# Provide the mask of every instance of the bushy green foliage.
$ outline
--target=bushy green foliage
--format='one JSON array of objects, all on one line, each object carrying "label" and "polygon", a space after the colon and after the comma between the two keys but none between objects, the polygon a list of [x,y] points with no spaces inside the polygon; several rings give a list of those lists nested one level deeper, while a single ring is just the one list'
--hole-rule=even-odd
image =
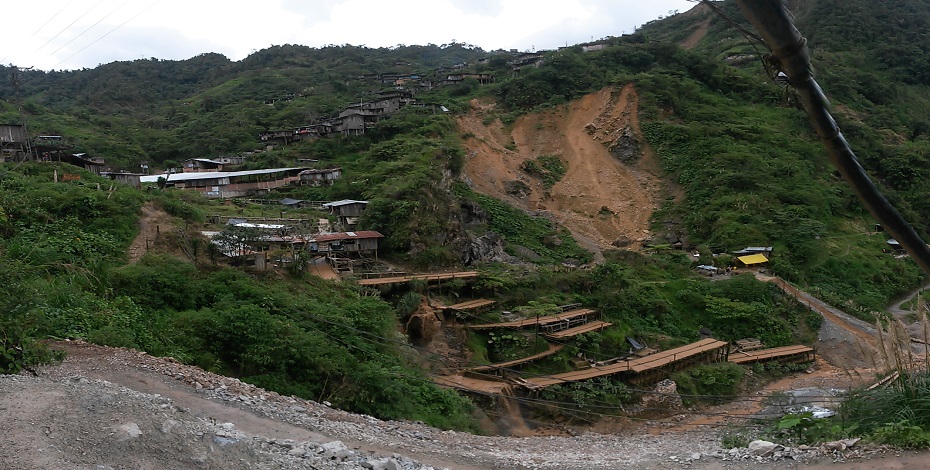
[{"label": "bushy green foliage", "polygon": [[879,444],[885,444],[906,449],[923,449],[930,448],[930,432],[919,426],[911,424],[908,420],[894,422],[890,422],[876,429],[870,437],[870,440]]},{"label": "bushy green foliage", "polygon": [[46,321],[43,313],[37,306],[35,298],[39,296],[38,286],[29,281],[37,275],[34,268],[7,258],[0,258],[0,281],[4,287],[4,295],[0,297],[0,374],[15,374],[41,364],[48,363],[60,358],[60,356],[50,351],[44,344],[37,341],[41,336],[40,330]]},{"label": "bushy green foliage", "polygon": [[[144,196],[138,191],[122,187],[98,192],[93,176],[83,175],[84,184],[51,182],[52,164],[25,164],[16,169],[0,165],[0,206],[3,214],[0,241],[0,272],[7,294],[0,301],[0,372],[16,372],[56,358],[37,339],[44,337],[82,338],[103,345],[138,348],[154,354],[165,354],[287,394],[329,401],[345,408],[390,419],[418,419],[439,426],[473,430],[470,401],[451,391],[438,389],[419,370],[395,335],[396,319],[392,305],[373,297],[362,297],[352,288],[296,277],[269,283],[229,268],[206,270],[171,256],[149,254],[133,265],[120,265],[136,226],[136,216]],[[180,201],[184,198],[155,194],[159,201]],[[201,211],[192,206],[187,216]]]},{"label": "bushy green foliage", "polygon": [[570,404],[582,411],[604,413],[617,413],[621,405],[633,401],[634,393],[628,386],[614,378],[606,376],[596,378],[591,380],[554,385],[543,389],[540,393],[541,398],[566,404]]},{"label": "bushy green foliage", "polygon": [[521,165],[521,169],[531,175],[541,179],[547,189],[551,188],[565,175],[566,171],[564,163],[557,155],[543,155],[533,159],[524,161]]},{"label": "bushy green foliage", "polygon": [[[547,219],[540,217],[531,217],[522,211],[494,198],[473,192],[463,185],[455,185],[454,192],[458,197],[471,200],[480,205],[487,215],[488,227],[494,232],[504,236],[511,254],[517,253],[512,248],[517,245],[528,249],[540,257],[536,260],[548,263],[559,263],[570,259],[585,262],[591,258],[591,254],[579,247],[577,243],[565,229],[560,229]],[[557,244],[552,241],[558,239]]]},{"label": "bushy green foliage", "polygon": [[741,366],[729,363],[702,365],[672,374],[671,379],[676,382],[678,391],[683,397],[684,403],[691,403],[703,401],[714,402],[720,402],[737,395],[744,371]]}]

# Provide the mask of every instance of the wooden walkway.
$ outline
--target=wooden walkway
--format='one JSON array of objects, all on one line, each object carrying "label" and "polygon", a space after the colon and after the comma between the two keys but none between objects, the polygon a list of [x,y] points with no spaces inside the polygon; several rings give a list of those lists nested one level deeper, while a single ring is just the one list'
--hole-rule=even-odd
[{"label": "wooden walkway", "polygon": [[544,335],[549,339],[554,340],[563,340],[586,333],[597,331],[608,328],[612,323],[597,320],[590,322],[571,328]]},{"label": "wooden walkway", "polygon": [[637,374],[641,374],[658,370],[677,363],[683,363],[688,359],[696,358],[703,354],[722,350],[729,345],[725,342],[709,338],[698,342],[629,361],[623,361],[603,366],[596,366],[586,369],[548,376],[526,379],[525,382],[532,388],[541,388],[562,383],[580,381],[625,372],[631,372]]},{"label": "wooden walkway", "polygon": [[457,375],[437,376],[433,380],[437,385],[482,394],[500,395],[505,394],[512,388],[510,383],[502,381],[485,380]]},{"label": "wooden walkway", "polygon": [[557,324],[557,323],[585,317],[596,312],[592,309],[576,309],[560,314],[519,320],[515,321],[507,322],[484,324],[470,325],[469,329],[482,330],[500,328],[521,328],[538,325],[543,326]]},{"label": "wooden walkway", "polygon": [[784,362],[809,362],[814,360],[814,349],[807,346],[801,345],[794,345],[781,347],[748,351],[731,352],[728,360],[733,363],[740,364],[748,364],[773,361]]},{"label": "wooden walkway", "polygon": [[441,310],[466,311],[473,310],[479,310],[493,306],[497,301],[486,299],[475,299],[468,301],[447,306],[440,307]]},{"label": "wooden walkway", "polygon": [[510,368],[510,367],[526,363],[545,357],[552,355],[563,349],[564,345],[556,345],[550,344],[548,350],[542,352],[534,355],[510,361],[470,368],[467,370],[478,372],[487,372],[497,370]]},{"label": "wooden walkway", "polygon": [[404,283],[416,280],[423,280],[428,282],[433,281],[438,281],[456,279],[461,279],[478,278],[478,271],[476,271],[435,274],[431,274],[409,275],[393,277],[376,278],[364,279],[357,281],[359,285],[366,286],[374,286]]}]

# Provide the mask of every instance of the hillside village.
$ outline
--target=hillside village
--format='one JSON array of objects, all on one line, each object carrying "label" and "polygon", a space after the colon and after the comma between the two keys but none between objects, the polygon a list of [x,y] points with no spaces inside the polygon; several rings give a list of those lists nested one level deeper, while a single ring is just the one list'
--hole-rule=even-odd
[{"label": "hillside village", "polygon": [[[908,430],[930,443],[930,420],[874,421],[877,403],[898,403],[886,396],[920,382],[920,353],[929,340],[919,294],[927,278],[906,251],[860,204],[785,90],[789,83],[756,61],[728,59],[752,55],[753,44],[709,6],[701,5],[630,34],[550,51],[482,51],[460,45],[392,48],[275,46],[237,63],[210,54],[179,62],[143,60],[66,73],[25,71],[19,110],[2,86],[0,146],[0,266],[10,296],[0,302],[0,325],[21,336],[0,371],[28,370],[56,358],[36,337],[78,356],[43,371],[48,376],[110,353],[89,344],[120,348],[117,356],[155,368],[201,393],[258,409],[287,402],[288,411],[269,411],[295,422],[321,418],[330,407],[353,412],[359,428],[401,430],[428,445],[455,431],[573,443],[590,432],[611,435],[707,430],[716,453],[698,444],[685,466],[712,458],[778,461],[802,446],[829,455],[859,444],[851,436],[900,446]],[[930,83],[898,82],[894,66],[843,73],[840,64],[870,52],[838,49],[822,58],[824,87],[837,102],[836,115],[878,182],[918,231],[927,231],[923,158],[930,154],[920,97]],[[421,468],[398,457],[361,460],[362,450],[286,443],[289,457],[369,468]],[[72,79],[94,75],[113,92],[66,100],[60,97]],[[247,441],[235,426],[214,425],[201,433],[222,448]],[[815,4],[795,12],[802,28],[838,20]],[[129,444],[171,432],[130,426],[114,430]],[[493,441],[481,441],[473,464],[482,469]],[[141,84],[131,93],[121,86],[142,73],[159,85]],[[533,462],[500,464],[503,468],[534,467],[559,458],[537,456]],[[833,36],[825,32],[810,43],[831,52]],[[125,381],[151,380],[130,366]],[[281,443],[275,439],[253,442],[262,452]],[[753,454],[752,441],[771,441],[767,451]],[[175,365],[152,365],[138,349]],[[835,389],[843,389],[851,405],[838,404]],[[207,373],[236,377],[223,385]]]}]

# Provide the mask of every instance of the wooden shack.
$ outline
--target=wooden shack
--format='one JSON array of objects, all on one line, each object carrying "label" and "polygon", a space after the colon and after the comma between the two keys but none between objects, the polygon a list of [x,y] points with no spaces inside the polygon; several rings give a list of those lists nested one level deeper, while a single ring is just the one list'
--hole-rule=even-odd
[{"label": "wooden shack", "polygon": [[360,254],[372,254],[377,257],[378,239],[385,237],[377,231],[360,231],[358,232],[344,232],[316,235],[310,242],[312,247],[315,247],[316,251],[323,253],[340,252],[349,254],[353,253]]},{"label": "wooden shack", "polygon": [[15,160],[21,159],[26,153],[28,146],[26,131],[24,125],[12,124],[0,124],[0,161]]},{"label": "wooden shack", "polygon": [[305,170],[300,173],[300,185],[307,185],[318,186],[325,185],[331,185],[336,180],[340,179],[342,175],[342,170],[339,166],[334,168]]},{"label": "wooden shack", "polygon": [[329,209],[330,213],[338,216],[340,223],[345,227],[350,229],[355,227],[358,222],[358,218],[367,206],[368,201],[346,200],[331,202],[321,205],[325,209]]}]

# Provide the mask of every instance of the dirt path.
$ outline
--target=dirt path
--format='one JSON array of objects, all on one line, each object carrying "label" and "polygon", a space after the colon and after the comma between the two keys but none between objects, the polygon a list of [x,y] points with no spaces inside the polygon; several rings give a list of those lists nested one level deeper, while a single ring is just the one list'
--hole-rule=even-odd
[{"label": "dirt path", "polygon": [[[469,152],[464,174],[476,191],[507,201],[526,210],[548,213],[571,231],[583,246],[600,249],[622,246],[637,249],[649,233],[649,220],[666,188],[660,178],[655,156],[645,148],[638,125],[637,113],[638,99],[634,88],[629,84],[620,90],[609,87],[552,110],[521,116],[508,131],[498,118],[493,120],[494,104],[474,100],[471,113],[458,120]],[[556,155],[565,163],[566,175],[548,190],[543,183],[519,169],[524,162],[545,155]],[[623,163],[609,151],[622,139],[634,142],[627,162]],[[529,191],[507,190],[518,182],[525,184]]]},{"label": "dirt path", "polygon": [[930,283],[917,289],[900,299],[890,305],[886,310],[890,314],[899,319],[903,319],[905,316],[915,312],[912,310],[903,309],[903,304],[911,301],[920,293],[930,288]]},{"label": "dirt path", "polygon": [[139,233],[130,245],[129,252],[129,261],[131,264],[139,261],[162,237],[162,232],[169,233],[173,230],[177,229],[172,217],[162,210],[156,207],[155,203],[149,202],[142,207],[142,213],[139,219]]}]

